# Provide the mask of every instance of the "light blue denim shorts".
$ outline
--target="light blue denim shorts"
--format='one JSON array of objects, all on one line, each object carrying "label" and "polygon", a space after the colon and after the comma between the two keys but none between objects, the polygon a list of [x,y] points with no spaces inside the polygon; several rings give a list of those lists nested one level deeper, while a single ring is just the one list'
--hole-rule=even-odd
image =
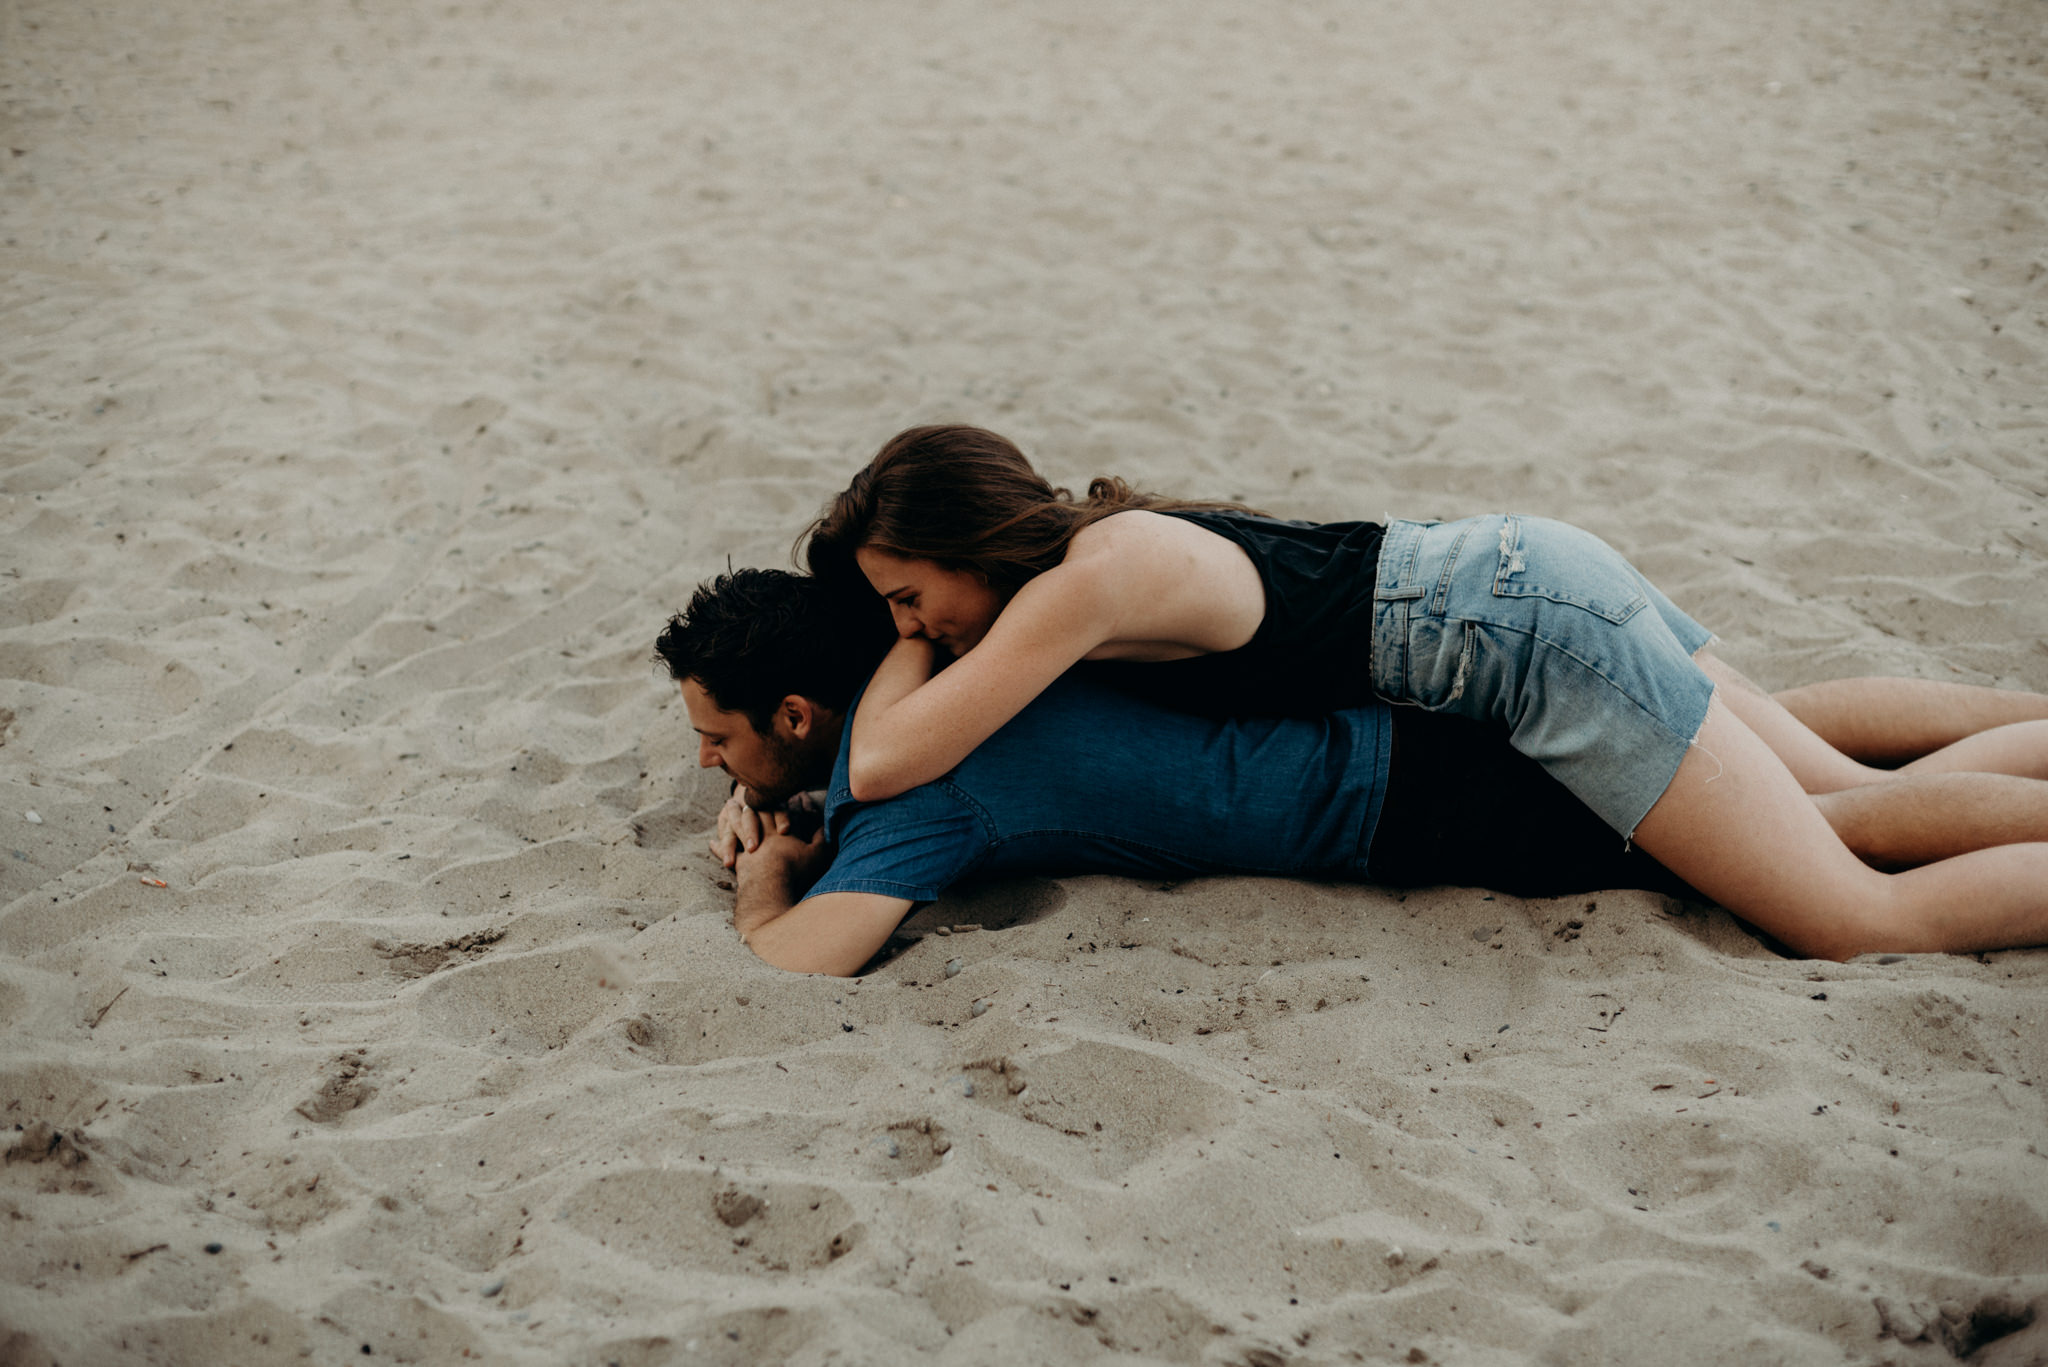
[{"label": "light blue denim shorts", "polygon": [[1604,541],[1574,526],[1543,518],[1492,515],[1445,523],[1390,522],[1381,551],[1374,605],[1373,687],[1384,699],[1506,726],[1513,747],[1535,760],[1626,838],[1667,788],[1705,720],[1715,687],[1691,657],[1713,636],[1674,605]]}]

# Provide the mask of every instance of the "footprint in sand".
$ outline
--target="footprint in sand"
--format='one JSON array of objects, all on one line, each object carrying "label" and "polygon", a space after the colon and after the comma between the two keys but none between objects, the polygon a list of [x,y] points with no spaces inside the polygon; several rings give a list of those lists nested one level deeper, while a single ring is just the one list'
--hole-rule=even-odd
[{"label": "footprint in sand", "polygon": [[294,1109],[298,1114],[313,1122],[323,1124],[332,1123],[363,1105],[376,1094],[377,1088],[366,1079],[370,1068],[365,1048],[340,1055],[334,1060],[327,1075],[313,1095]]},{"label": "footprint in sand", "polygon": [[402,977],[415,978],[429,975],[450,964],[470,962],[481,957],[506,936],[506,930],[501,927],[474,932],[435,943],[396,943],[377,941],[371,945],[375,952],[391,963],[392,969]]},{"label": "footprint in sand", "polygon": [[563,1203],[563,1220],[572,1227],[617,1254],[656,1267],[760,1275],[823,1268],[856,1249],[864,1234],[847,1200],[831,1188],[800,1183],[765,1182],[734,1184],[705,1171],[676,1172],[645,1169],[604,1175],[569,1196]]}]

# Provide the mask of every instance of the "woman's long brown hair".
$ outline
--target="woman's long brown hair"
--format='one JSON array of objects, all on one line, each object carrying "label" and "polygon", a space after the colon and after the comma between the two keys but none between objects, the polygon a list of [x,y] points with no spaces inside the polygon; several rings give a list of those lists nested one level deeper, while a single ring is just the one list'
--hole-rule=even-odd
[{"label": "woman's long brown hair", "polygon": [[1134,490],[1118,477],[1095,478],[1082,501],[1040,477],[1015,444],[992,432],[969,425],[915,427],[893,437],[839,495],[834,497],[801,539],[811,573],[839,587],[869,588],[853,556],[862,547],[976,573],[1007,599],[1024,582],[1061,562],[1074,535],[1097,520],[1130,509],[1244,509],[1234,504],[1174,500]]}]

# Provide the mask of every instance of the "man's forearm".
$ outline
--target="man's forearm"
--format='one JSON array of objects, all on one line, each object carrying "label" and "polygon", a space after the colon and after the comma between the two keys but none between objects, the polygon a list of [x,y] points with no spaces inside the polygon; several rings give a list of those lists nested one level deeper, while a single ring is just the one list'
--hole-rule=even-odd
[{"label": "man's forearm", "polygon": [[801,898],[801,893],[788,867],[771,861],[754,858],[741,859],[737,870],[734,927],[742,941],[748,941],[759,928],[789,911]]},{"label": "man's forearm", "polygon": [[790,818],[779,813],[772,822],[777,829],[766,833],[756,849],[739,853],[734,866],[736,887],[734,925],[742,940],[751,944],[754,933],[787,913],[804,898],[830,863],[830,850],[816,828],[807,838],[790,835]]},{"label": "man's forearm", "polygon": [[822,870],[818,860],[796,861],[746,856],[738,869],[734,925],[741,939],[764,963],[792,972],[852,975],[871,959],[913,905],[907,900],[876,894],[842,892],[806,897]]}]

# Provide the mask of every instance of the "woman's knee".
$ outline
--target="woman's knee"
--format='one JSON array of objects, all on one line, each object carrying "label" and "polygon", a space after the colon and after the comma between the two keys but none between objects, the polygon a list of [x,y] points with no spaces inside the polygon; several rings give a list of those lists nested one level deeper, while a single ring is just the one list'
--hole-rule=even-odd
[{"label": "woman's knee", "polygon": [[1814,794],[1812,800],[1842,843],[1861,860],[1874,868],[1887,870],[1903,866],[1884,847],[1884,829],[1872,819],[1873,815],[1868,803],[1859,799],[1860,788],[1846,788],[1833,792]]},{"label": "woman's knee", "polygon": [[1913,938],[1901,920],[1866,900],[1834,909],[1829,915],[1812,917],[1789,932],[1776,935],[1785,945],[1803,957],[1843,962],[1871,952],[1910,952],[1919,947],[1909,943]]}]

